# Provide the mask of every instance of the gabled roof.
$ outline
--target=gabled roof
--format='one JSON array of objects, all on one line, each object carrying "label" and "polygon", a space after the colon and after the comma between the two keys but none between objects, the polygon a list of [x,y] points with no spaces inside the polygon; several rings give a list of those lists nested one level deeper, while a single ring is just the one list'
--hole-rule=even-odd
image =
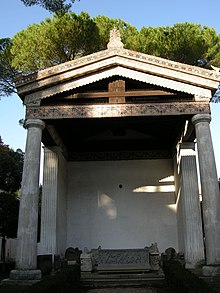
[{"label": "gabled roof", "polygon": [[194,66],[184,64],[157,57],[126,49],[125,50],[117,33],[112,33],[108,47],[108,49],[83,57],[48,68],[37,73],[23,78],[16,83],[17,90],[20,97],[25,100],[25,103],[32,102],[60,93],[74,89],[114,76],[118,76],[139,81],[172,90],[194,95],[201,98],[211,98],[213,92],[217,89],[220,79],[220,73],[214,70],[209,70]]}]

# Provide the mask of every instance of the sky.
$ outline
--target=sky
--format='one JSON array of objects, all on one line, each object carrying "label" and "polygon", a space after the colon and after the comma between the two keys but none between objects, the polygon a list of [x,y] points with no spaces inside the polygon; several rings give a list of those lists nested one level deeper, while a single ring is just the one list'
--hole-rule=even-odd
[{"label": "sky", "polygon": [[[132,0],[77,0],[71,9],[78,14],[82,11],[86,11],[92,17],[99,15],[104,15],[113,18],[120,18],[139,29],[144,26],[146,27],[150,26],[154,27],[161,26],[171,26],[176,23],[185,22],[195,23],[214,28],[219,35],[220,33],[220,19],[219,15],[220,7],[220,0],[186,0],[182,1],[174,0]],[[47,17],[51,17],[51,14],[39,6],[25,7],[20,0],[0,0],[0,38],[8,37],[12,37],[18,32],[30,25],[34,23],[39,23]],[[19,148],[25,151],[26,130],[19,125],[18,121],[24,117],[25,113],[25,109],[17,94],[10,97],[2,97],[0,101],[0,134],[5,144],[7,144],[15,150]],[[212,103],[211,106],[212,114],[211,129],[214,149],[215,153],[218,177],[220,177],[220,103],[216,104]]]}]

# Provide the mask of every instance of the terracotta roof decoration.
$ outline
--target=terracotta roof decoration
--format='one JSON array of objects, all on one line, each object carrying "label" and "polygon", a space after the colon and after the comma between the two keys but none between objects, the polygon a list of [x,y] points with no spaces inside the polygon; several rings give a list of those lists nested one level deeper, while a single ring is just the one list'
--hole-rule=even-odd
[{"label": "terracotta roof decoration", "polygon": [[110,38],[109,42],[107,46],[107,48],[111,50],[114,49],[123,49],[124,45],[121,40],[120,31],[115,28],[113,28],[110,32]]}]

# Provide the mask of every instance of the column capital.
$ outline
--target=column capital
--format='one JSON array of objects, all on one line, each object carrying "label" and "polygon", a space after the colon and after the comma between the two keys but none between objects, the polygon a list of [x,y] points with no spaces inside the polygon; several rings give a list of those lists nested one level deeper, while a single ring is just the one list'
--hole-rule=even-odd
[{"label": "column capital", "polygon": [[188,157],[191,156],[195,156],[195,142],[183,142],[185,143],[181,143],[180,146],[180,153],[181,157],[188,156]]},{"label": "column capital", "polygon": [[55,153],[62,153],[62,151],[60,147],[58,146],[53,146],[47,147],[43,146],[44,152],[51,152],[51,151]]},{"label": "column capital", "polygon": [[180,145],[180,149],[190,149],[195,150],[195,142],[182,142]]},{"label": "column capital", "polygon": [[192,117],[192,122],[195,126],[197,123],[203,122],[206,122],[210,123],[211,119],[211,115],[206,113],[207,114],[197,114]]},{"label": "column capital", "polygon": [[41,128],[39,129],[44,129],[45,125],[45,124],[42,120],[38,119],[29,119],[25,121],[25,128],[29,129],[29,128],[34,127]]}]

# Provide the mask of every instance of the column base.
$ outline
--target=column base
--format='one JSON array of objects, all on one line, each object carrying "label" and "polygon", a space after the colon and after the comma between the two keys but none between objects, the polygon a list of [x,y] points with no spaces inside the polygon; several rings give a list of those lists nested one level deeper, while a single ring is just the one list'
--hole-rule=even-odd
[{"label": "column base", "polygon": [[191,270],[195,269],[196,267],[196,265],[191,263],[185,263],[185,268]]},{"label": "column base", "polygon": [[23,281],[39,281],[41,278],[41,270],[26,270],[22,270],[16,269],[18,270],[12,270],[10,273],[10,280]]},{"label": "column base", "polygon": [[220,265],[218,266],[203,266],[202,268],[202,272],[203,276],[220,276]]}]

